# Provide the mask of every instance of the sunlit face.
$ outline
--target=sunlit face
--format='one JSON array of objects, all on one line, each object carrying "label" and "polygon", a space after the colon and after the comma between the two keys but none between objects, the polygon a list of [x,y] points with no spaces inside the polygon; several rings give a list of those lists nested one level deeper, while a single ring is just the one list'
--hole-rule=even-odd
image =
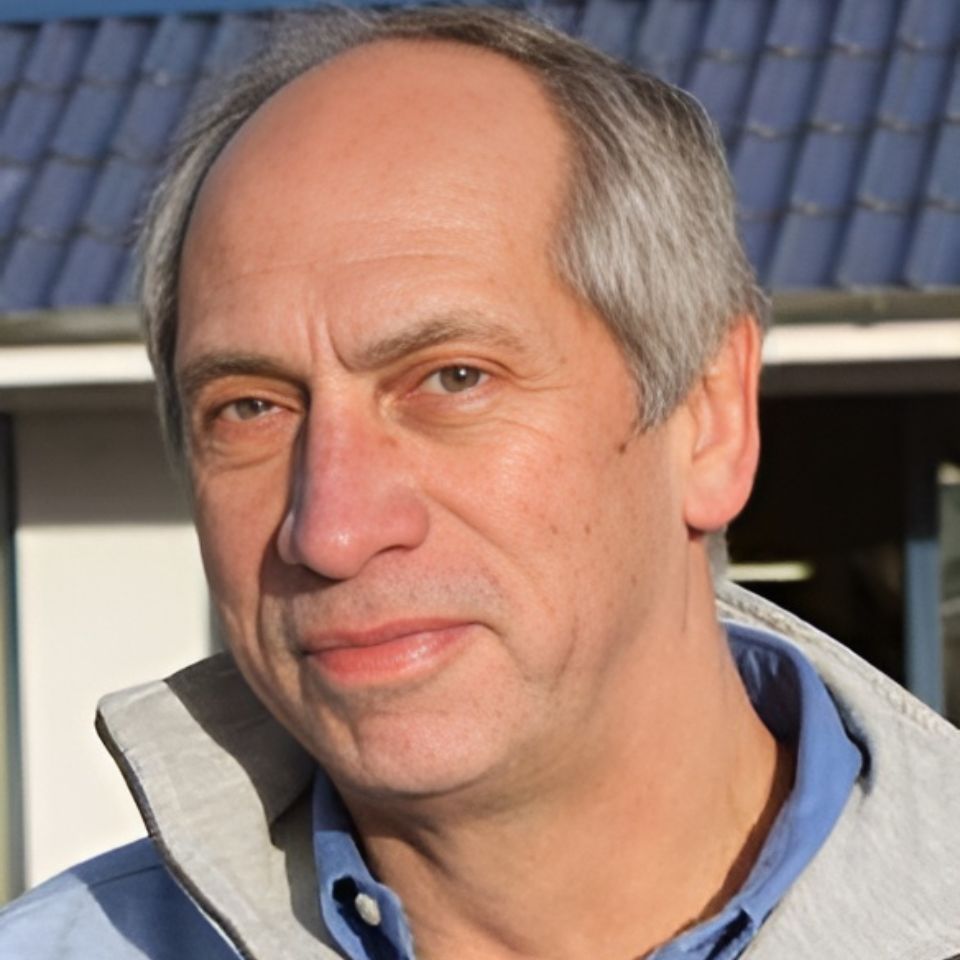
[{"label": "sunlit face", "polygon": [[547,252],[563,189],[565,141],[537,86],[520,68],[493,55],[452,45],[392,44],[362,48],[293,83],[256,114],[217,163],[201,192],[184,251],[176,364],[186,419],[198,530],[211,586],[239,666],[271,711],[325,764],[344,791],[371,795],[530,788],[574,760],[579,749],[602,749],[603,736],[655,682],[657,659],[677,613],[684,536],[669,429],[637,435],[635,391],[620,351],[603,324],[556,279]]}]

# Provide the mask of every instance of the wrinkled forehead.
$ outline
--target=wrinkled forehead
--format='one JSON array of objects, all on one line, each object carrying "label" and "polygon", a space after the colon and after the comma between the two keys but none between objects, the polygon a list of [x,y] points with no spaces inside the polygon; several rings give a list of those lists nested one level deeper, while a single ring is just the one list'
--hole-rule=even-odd
[{"label": "wrinkled forehead", "polygon": [[315,226],[329,233],[330,242],[348,242],[351,222],[401,216],[428,226],[443,223],[469,231],[480,213],[506,232],[540,234],[545,241],[562,201],[567,152],[566,137],[539,82],[526,68],[498,54],[454,42],[379,41],[353,49],[300,76],[273,96],[241,127],[214,164],[201,189],[187,238],[210,219],[216,222],[216,235],[236,238],[255,233],[257,242],[268,241],[272,233]]}]

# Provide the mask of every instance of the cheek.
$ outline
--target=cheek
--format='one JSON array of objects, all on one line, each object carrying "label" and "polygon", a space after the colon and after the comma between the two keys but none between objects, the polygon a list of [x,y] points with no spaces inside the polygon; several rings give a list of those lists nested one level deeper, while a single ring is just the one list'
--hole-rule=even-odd
[{"label": "cheek", "polygon": [[220,605],[227,609],[257,602],[260,572],[272,545],[286,509],[286,483],[278,470],[259,470],[195,477],[193,501],[195,519],[203,561],[212,592]]}]

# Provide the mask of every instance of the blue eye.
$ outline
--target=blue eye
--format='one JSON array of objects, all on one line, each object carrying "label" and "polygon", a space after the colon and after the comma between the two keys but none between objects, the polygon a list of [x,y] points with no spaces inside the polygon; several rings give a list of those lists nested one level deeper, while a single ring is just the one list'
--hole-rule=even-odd
[{"label": "blue eye", "polygon": [[486,379],[487,374],[475,367],[467,365],[452,365],[440,369],[431,375],[424,383],[425,388],[434,392],[440,392],[450,394],[464,392],[477,386]]}]

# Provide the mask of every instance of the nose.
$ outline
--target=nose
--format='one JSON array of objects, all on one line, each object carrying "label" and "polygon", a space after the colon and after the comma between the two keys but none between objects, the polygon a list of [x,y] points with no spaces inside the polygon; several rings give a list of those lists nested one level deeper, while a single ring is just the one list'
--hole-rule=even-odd
[{"label": "nose", "polygon": [[312,411],[295,460],[289,505],[277,535],[277,550],[284,563],[303,566],[329,580],[345,580],[358,575],[373,558],[392,549],[414,549],[425,540],[429,524],[428,509],[420,491],[403,465],[401,446],[378,427],[328,415],[321,424],[311,422],[318,411]]}]

